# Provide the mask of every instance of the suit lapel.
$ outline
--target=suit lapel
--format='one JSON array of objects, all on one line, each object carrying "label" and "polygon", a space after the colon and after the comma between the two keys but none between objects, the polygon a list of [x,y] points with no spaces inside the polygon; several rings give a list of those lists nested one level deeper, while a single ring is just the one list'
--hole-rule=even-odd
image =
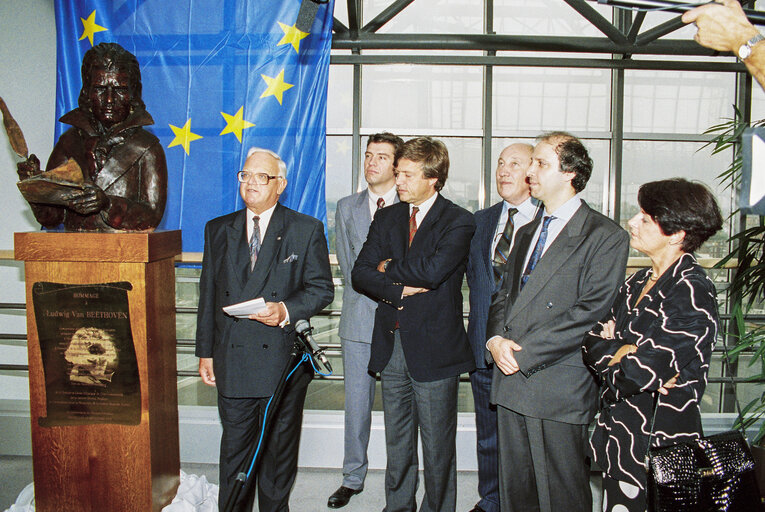
[{"label": "suit lapel", "polygon": [[[547,284],[556,274],[559,269],[585,240],[585,236],[581,235],[583,227],[589,215],[589,208],[583,201],[581,206],[542,256],[528,280],[522,291],[518,292],[517,298],[513,304],[512,310],[508,322],[531,301]],[[520,258],[520,262],[516,261],[517,278],[514,282],[519,285],[526,252]],[[531,240],[529,239],[526,245],[530,245]],[[529,238],[533,237],[533,229]]]},{"label": "suit lapel", "polygon": [[264,285],[265,281],[270,273],[281,245],[284,228],[284,208],[278,202],[269,222],[253,272],[251,273],[243,291],[243,295],[250,297],[258,296]]},{"label": "suit lapel", "polygon": [[360,240],[366,240],[371,219],[368,203],[369,199],[368,190],[364,190],[358,197],[356,202],[353,206],[352,211],[352,220],[357,236]]},{"label": "suit lapel", "polygon": [[479,248],[481,252],[481,260],[484,267],[483,271],[492,284],[494,281],[494,272],[492,266],[492,257],[491,250],[494,236],[498,228],[499,221],[503,208],[503,203],[500,202],[491,207],[486,217],[486,221],[481,228],[480,232],[476,232],[476,236],[480,237],[478,240]]},{"label": "suit lapel", "polygon": [[247,238],[246,221],[246,208],[235,217],[232,223],[226,226],[227,242],[228,252],[227,250],[228,262],[231,269],[230,275],[236,275],[238,280],[239,289],[244,288],[248,276],[249,250]]}]

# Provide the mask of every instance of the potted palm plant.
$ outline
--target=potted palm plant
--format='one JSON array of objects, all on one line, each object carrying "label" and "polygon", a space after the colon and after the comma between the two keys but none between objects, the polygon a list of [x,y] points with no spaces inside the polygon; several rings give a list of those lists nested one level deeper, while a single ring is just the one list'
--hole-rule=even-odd
[{"label": "potted palm plant", "polygon": [[[756,309],[762,309],[765,304],[765,217],[754,215],[741,215],[736,211],[732,214],[739,218],[740,229],[730,237],[730,251],[715,267],[722,268],[732,261],[736,263],[728,292],[731,320],[726,334],[733,343],[728,355],[730,361],[748,365],[752,370],[748,380],[761,382],[765,375],[765,317],[750,314]],[[739,111],[735,109],[735,117],[711,128],[704,133],[716,135],[712,141],[713,154],[733,148],[735,157],[732,163],[718,178],[729,188],[736,191],[741,182],[742,172],[741,141],[745,128],[765,126],[765,119],[751,124],[745,122]],[[761,422],[760,426],[751,441],[754,455],[758,468],[758,478],[761,494],[765,496],[765,422]],[[742,407],[744,428],[755,426],[765,414],[765,390]],[[747,355],[748,362],[742,363],[742,355]]]}]

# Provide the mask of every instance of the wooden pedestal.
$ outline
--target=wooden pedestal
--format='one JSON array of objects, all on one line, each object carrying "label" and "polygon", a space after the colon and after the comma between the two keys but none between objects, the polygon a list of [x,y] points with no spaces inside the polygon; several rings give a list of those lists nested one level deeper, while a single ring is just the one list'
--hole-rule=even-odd
[{"label": "wooden pedestal", "polygon": [[[41,512],[160,511],[176,494],[180,473],[177,400],[174,256],[181,252],[181,231],[149,233],[63,233],[47,232],[15,233],[15,259],[25,261],[31,424],[36,511]],[[140,421],[139,425],[99,424],[41,427],[37,419],[46,415],[46,390],[41,351],[32,299],[32,286],[41,281],[69,284],[90,284],[129,281],[133,289],[128,292],[129,314],[140,382]]]}]

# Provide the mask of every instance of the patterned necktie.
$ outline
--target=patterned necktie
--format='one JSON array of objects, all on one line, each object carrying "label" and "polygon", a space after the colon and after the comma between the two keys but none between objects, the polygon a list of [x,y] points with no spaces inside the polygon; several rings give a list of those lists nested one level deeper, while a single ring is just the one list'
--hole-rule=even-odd
[{"label": "patterned necktie", "polygon": [[539,237],[521,279],[521,290],[526,283],[530,275],[541,258],[543,250],[544,249],[547,237],[549,224],[556,217],[550,216],[545,216],[543,222],[542,228],[540,232]]},{"label": "patterned necktie", "polygon": [[508,217],[503,231],[494,251],[492,262],[495,286],[498,287],[502,279],[502,275],[509,255],[514,229],[514,222],[513,217],[518,211],[517,207],[508,209]]},{"label": "patterned necktie", "polygon": [[385,207],[385,202],[384,198],[380,197],[377,200],[377,208],[378,210]]},{"label": "patterned necktie", "polygon": [[249,241],[250,259],[250,273],[254,270],[261,244],[260,237],[259,220],[259,216],[253,216],[253,227],[252,234]]},{"label": "patterned necktie", "polygon": [[416,214],[418,213],[419,209],[418,207],[414,206],[412,209],[411,215],[409,221],[409,245],[411,245],[414,236],[417,230]]}]

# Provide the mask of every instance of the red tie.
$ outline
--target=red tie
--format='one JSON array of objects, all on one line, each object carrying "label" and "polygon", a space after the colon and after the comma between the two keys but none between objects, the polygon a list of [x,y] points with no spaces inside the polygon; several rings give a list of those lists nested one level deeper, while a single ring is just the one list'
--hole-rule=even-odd
[{"label": "red tie", "polygon": [[409,244],[410,246],[417,230],[416,214],[419,212],[419,208],[415,206],[412,209],[411,215],[409,221]]},{"label": "red tie", "polygon": [[384,198],[380,197],[377,200],[377,209],[380,209],[385,207],[385,202]]}]

